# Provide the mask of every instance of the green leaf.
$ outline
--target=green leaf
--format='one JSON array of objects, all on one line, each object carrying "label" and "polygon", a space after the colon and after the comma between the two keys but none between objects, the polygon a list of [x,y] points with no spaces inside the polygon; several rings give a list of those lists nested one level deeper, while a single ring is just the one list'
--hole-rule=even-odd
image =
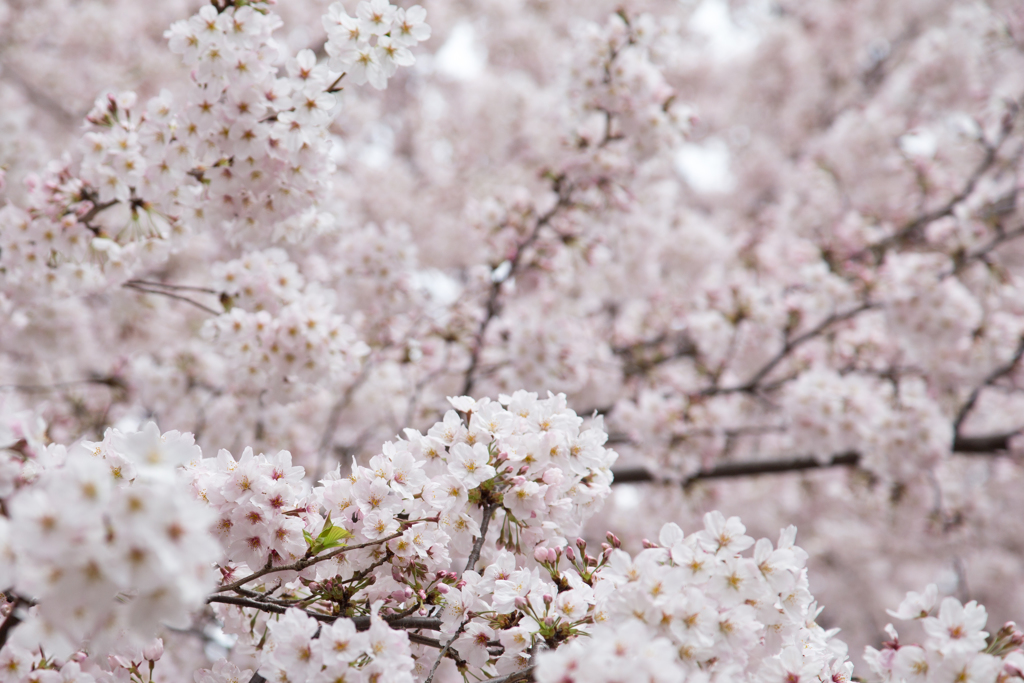
[{"label": "green leaf", "polygon": [[330,518],[329,512],[322,530],[315,540],[310,534],[304,530],[304,534],[310,547],[310,554],[315,555],[327,549],[344,545],[344,540],[353,536],[353,534],[342,527],[334,526]]}]

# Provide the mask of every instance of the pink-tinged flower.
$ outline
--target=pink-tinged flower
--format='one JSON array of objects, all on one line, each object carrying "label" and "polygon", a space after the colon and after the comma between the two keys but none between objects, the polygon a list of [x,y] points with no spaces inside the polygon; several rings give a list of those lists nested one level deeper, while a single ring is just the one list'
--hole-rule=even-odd
[{"label": "pink-tinged flower", "polygon": [[895,618],[906,620],[927,618],[938,604],[938,590],[936,584],[930,584],[923,593],[909,592],[896,611],[886,610],[889,615]]},{"label": "pink-tinged flower", "polygon": [[938,649],[944,653],[959,652],[976,652],[985,648],[987,632],[982,631],[987,620],[987,611],[974,600],[963,606],[957,598],[947,597],[942,600],[937,617],[928,617],[922,620],[922,624],[926,632],[934,641]]},{"label": "pink-tinged flower", "polygon": [[470,446],[464,443],[457,443],[451,448],[448,460],[448,470],[462,481],[468,489],[472,489],[496,475],[496,469],[489,464],[490,455],[486,446],[479,443]]}]

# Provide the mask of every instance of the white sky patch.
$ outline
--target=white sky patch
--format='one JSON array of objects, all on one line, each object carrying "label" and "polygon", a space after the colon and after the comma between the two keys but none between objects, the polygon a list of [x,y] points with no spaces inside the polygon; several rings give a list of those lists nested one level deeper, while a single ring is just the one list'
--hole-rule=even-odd
[{"label": "white sky patch", "polygon": [[640,506],[641,497],[637,487],[629,484],[617,485],[613,490],[615,506],[622,510],[630,510],[635,509]]},{"label": "white sky patch", "polygon": [[462,287],[458,281],[438,269],[423,269],[412,274],[411,282],[414,287],[426,292],[438,309],[446,308],[455,302],[462,293]]},{"label": "white sky patch", "polygon": [[692,189],[699,193],[731,192],[735,186],[735,179],[730,170],[730,152],[725,142],[717,138],[710,138],[701,144],[692,143],[686,144],[678,151],[675,160],[675,169]]},{"label": "white sky patch", "polygon": [[470,81],[480,76],[486,68],[487,60],[487,49],[478,39],[475,28],[468,22],[463,21],[455,25],[451,32],[447,41],[436,53],[433,66],[439,72],[455,80]]},{"label": "white sky patch", "polygon": [[724,0],[703,0],[691,16],[688,26],[694,32],[705,36],[711,49],[716,57],[722,60],[728,60],[751,52],[759,42],[758,32],[753,28],[740,26],[734,21],[727,4]]},{"label": "white sky patch", "polygon": [[905,134],[899,138],[899,147],[908,157],[925,158],[930,158],[934,156],[937,150],[938,142],[936,136],[930,131],[926,129],[916,129]]}]

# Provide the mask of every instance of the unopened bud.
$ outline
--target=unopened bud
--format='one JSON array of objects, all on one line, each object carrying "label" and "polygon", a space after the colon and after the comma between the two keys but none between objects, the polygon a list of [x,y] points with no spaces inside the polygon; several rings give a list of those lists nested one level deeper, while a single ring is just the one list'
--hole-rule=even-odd
[{"label": "unopened bud", "polygon": [[653,543],[649,540],[645,538],[645,539],[642,540],[642,544],[645,549],[649,549],[658,547],[657,545]]},{"label": "unopened bud", "polygon": [[444,595],[448,593],[450,589],[446,584],[441,583],[436,586],[436,590],[437,590],[439,594]]},{"label": "unopened bud", "polygon": [[543,600],[546,606],[547,605],[551,605],[553,601],[554,597],[549,594],[544,594],[543,596]]},{"label": "unopened bud", "polygon": [[597,559],[591,555],[587,554],[586,557],[586,562],[588,566],[595,566],[597,563]]},{"label": "unopened bud", "polygon": [[403,579],[401,570],[396,566],[392,565],[392,569],[391,570],[392,576],[395,581],[400,583]]},{"label": "unopened bud", "polygon": [[575,552],[571,546],[566,546],[565,551],[564,551],[567,558],[571,561],[575,561]]},{"label": "unopened bud", "polygon": [[517,596],[514,601],[515,607],[519,609],[523,609],[527,607],[529,601],[525,597],[521,596]]},{"label": "unopened bud", "polygon": [[161,638],[155,638],[152,642],[143,649],[143,657],[149,661],[154,662],[160,659],[164,652],[164,645]]},{"label": "unopened bud", "polygon": [[466,584],[466,582],[459,580],[455,585],[456,590],[461,590]]},{"label": "unopened bud", "polygon": [[553,564],[557,563],[559,554],[557,550],[550,547],[547,551],[547,561]]},{"label": "unopened bud", "polygon": [[582,538],[577,538],[576,542],[576,546],[578,547],[581,552],[585,551],[587,545],[585,540]]},{"label": "unopened bud", "polygon": [[549,627],[554,625],[554,617],[549,616],[543,619],[543,621],[545,625]]},{"label": "unopened bud", "polygon": [[607,540],[613,548],[619,548],[621,545],[621,543],[617,536],[611,532],[608,532],[606,536]]},{"label": "unopened bud", "polygon": [[537,562],[544,563],[548,561],[548,549],[539,546],[534,549],[534,557]]}]

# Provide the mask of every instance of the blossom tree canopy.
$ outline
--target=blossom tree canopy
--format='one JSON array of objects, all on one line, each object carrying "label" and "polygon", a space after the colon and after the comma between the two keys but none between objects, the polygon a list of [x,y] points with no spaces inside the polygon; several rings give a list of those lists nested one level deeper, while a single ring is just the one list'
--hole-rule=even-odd
[{"label": "blossom tree canopy", "polygon": [[1024,613],[1024,212],[1016,203],[1024,162],[1024,5],[1014,0],[770,0],[192,0],[0,0],[0,683],[219,683],[692,681],[1009,683],[1024,676],[1024,636],[1013,621]]}]

